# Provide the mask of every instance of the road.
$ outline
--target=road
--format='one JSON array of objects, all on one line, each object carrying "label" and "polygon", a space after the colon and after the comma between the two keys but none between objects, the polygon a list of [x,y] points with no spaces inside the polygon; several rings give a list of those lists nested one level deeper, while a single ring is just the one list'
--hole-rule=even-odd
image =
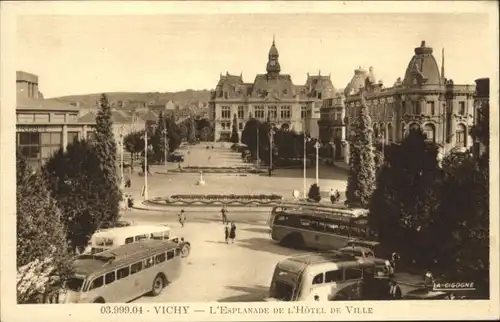
[{"label": "road", "polygon": [[[137,223],[159,223],[171,225],[173,235],[185,237],[192,245],[191,253],[185,260],[181,278],[171,284],[157,297],[144,296],[134,301],[139,303],[156,302],[237,302],[260,301],[266,297],[276,263],[292,255],[302,253],[301,251],[283,247],[270,239],[269,234],[269,229],[266,223],[268,215],[264,213],[241,212],[228,214],[229,219],[237,224],[237,236],[234,244],[224,244],[224,230],[219,213],[215,212],[197,213],[191,212],[187,214],[187,222],[184,228],[180,227],[175,213],[168,213],[132,210],[123,214],[123,219]],[[412,288],[401,285],[403,294]]]}]

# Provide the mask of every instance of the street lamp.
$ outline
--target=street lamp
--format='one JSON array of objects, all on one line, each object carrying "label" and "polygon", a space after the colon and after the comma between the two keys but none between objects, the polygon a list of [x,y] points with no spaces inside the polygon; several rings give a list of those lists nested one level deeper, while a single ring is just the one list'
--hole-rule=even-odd
[{"label": "street lamp", "polygon": [[168,171],[167,165],[168,149],[168,131],[166,126],[162,132],[164,136],[164,159],[165,173],[169,172]]},{"label": "street lamp", "polygon": [[121,177],[120,186],[123,190],[124,184],[124,162],[123,158],[124,150],[124,143],[123,128],[121,128],[120,131],[120,173]]},{"label": "street lamp", "polygon": [[273,158],[272,160],[273,154],[273,141],[274,131],[271,127],[269,133],[270,156],[269,169],[269,176],[271,176],[272,170]]},{"label": "street lamp", "polygon": [[148,189],[147,170],[148,165],[147,163],[147,159],[148,139],[148,135],[147,130],[145,127],[144,140],[145,147],[144,150],[144,170],[143,168],[144,176],[144,187],[143,192],[144,200],[147,200],[148,198]]},{"label": "street lamp", "polygon": [[321,145],[320,144],[317,140],[314,146],[316,150],[316,185],[320,186],[319,185],[319,149]]},{"label": "street lamp", "polygon": [[306,197],[306,148],[307,138],[305,133],[304,132],[303,151],[303,193],[305,199]]},{"label": "street lamp", "polygon": [[257,135],[257,169],[260,169],[260,165],[259,148],[259,124],[257,124],[257,133],[256,131]]}]

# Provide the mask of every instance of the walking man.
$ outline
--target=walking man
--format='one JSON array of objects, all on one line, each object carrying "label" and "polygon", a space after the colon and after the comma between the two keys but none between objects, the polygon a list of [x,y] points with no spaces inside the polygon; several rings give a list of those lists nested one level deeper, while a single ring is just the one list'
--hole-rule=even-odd
[{"label": "walking man", "polygon": [[228,244],[229,237],[230,231],[230,229],[228,223],[226,223],[224,228],[225,234],[225,243]]},{"label": "walking man", "polygon": [[184,224],[186,219],[185,214],[183,208],[178,215],[178,219],[181,226],[182,227],[184,227]]},{"label": "walking man", "polygon": [[396,282],[395,280],[391,280],[390,282],[389,293],[389,298],[392,300],[397,300],[402,298],[402,292],[400,287]]},{"label": "walking man", "polygon": [[224,224],[228,223],[227,214],[227,210],[225,205],[224,204],[221,210],[222,216],[222,223]]},{"label": "walking man", "polygon": [[331,188],[329,195],[330,193],[330,200],[332,204],[335,204],[336,200],[336,198],[333,188]]}]

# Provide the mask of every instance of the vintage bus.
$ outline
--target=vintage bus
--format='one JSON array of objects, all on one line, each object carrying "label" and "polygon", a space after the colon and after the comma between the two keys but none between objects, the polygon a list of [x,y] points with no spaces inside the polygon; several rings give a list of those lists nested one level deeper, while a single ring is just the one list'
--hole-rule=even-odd
[{"label": "vintage bus", "polygon": [[371,259],[364,259],[332,250],[331,252],[302,254],[290,257],[281,261],[277,264],[273,275],[268,297],[265,301],[322,301],[375,299],[381,299],[387,291],[388,281],[388,272],[384,262]]},{"label": "vintage bus", "polygon": [[179,277],[182,269],[181,252],[178,244],[170,241],[160,240],[147,240],[142,242],[128,244],[96,254],[79,255],[72,262],[72,276],[66,281],[64,291],[60,298],[60,303],[125,303],[137,298],[149,292],[154,296],[159,295],[164,288]]},{"label": "vintage bus", "polygon": [[369,229],[367,217],[368,211],[365,209],[350,209],[307,203],[285,203],[274,207],[269,220],[269,224],[271,229],[271,238],[288,247],[299,248],[305,247],[323,250],[339,249],[346,246],[349,241],[355,239],[371,240],[376,239],[376,233]]},{"label": "vintage bus", "polygon": [[94,254],[120,246],[131,243],[137,242],[148,239],[163,240],[170,240],[179,244],[182,244],[181,250],[184,257],[188,255],[190,251],[190,243],[186,241],[182,238],[171,236],[171,228],[166,225],[130,225],[132,226],[109,228],[96,231],[90,239],[87,247],[84,252],[84,254]]}]

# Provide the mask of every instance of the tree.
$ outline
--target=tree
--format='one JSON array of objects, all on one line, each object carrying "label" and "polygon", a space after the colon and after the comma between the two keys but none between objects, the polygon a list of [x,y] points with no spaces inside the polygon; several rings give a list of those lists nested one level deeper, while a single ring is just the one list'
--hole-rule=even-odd
[{"label": "tree", "polygon": [[357,121],[354,127],[354,136],[351,140],[350,145],[350,151],[349,170],[346,195],[348,205],[366,207],[375,188],[375,165],[372,141],[372,131],[371,119],[368,114],[366,106],[363,101]]},{"label": "tree", "polygon": [[204,141],[206,142],[213,141],[213,132],[212,128],[208,127],[205,127],[201,129],[200,134],[200,141]]},{"label": "tree", "polygon": [[427,142],[425,134],[420,131],[412,131],[403,141],[400,146],[393,145],[387,150],[385,162],[378,175],[376,188],[369,203],[370,215],[368,219],[370,227],[378,233],[380,242],[385,245],[389,245],[399,251],[406,260],[415,260],[418,265],[430,265],[432,261],[431,250],[436,244],[432,234],[433,217],[439,204],[439,196],[436,192],[440,190],[442,179],[442,172],[437,161],[438,149],[433,142]]},{"label": "tree", "polygon": [[119,203],[121,199],[121,194],[118,183],[117,166],[116,152],[117,148],[112,129],[112,116],[110,107],[106,95],[102,94],[99,101],[100,108],[96,118],[96,126],[94,146],[107,187],[107,193],[101,201],[102,203],[106,204],[104,218],[110,221],[116,221],[119,215]]},{"label": "tree", "polygon": [[194,118],[190,117],[188,123],[188,142],[192,144],[194,144],[196,141],[196,130]]},{"label": "tree", "polygon": [[141,153],[144,149],[144,141],[143,137],[144,135],[144,131],[136,131],[128,134],[124,137],[124,146],[126,151],[130,153],[131,153],[131,160],[134,160],[134,154]]},{"label": "tree", "polygon": [[178,130],[179,130],[178,134],[182,141],[183,140],[187,140],[188,127],[187,126],[185,122],[183,122],[178,125]]},{"label": "tree", "polygon": [[158,119],[156,128],[154,134],[152,138],[152,145],[155,157],[156,160],[160,160],[161,162],[165,162],[165,152],[168,151],[168,139],[166,139],[166,121],[163,115],[163,112],[160,112]]},{"label": "tree", "polygon": [[27,303],[34,302],[40,295],[51,296],[56,294],[69,271],[68,260],[69,260],[68,247],[66,241],[66,232],[61,220],[61,213],[54,200],[50,196],[42,176],[31,169],[22,155],[18,152],[16,163],[16,208],[17,230],[16,257],[18,270],[17,275],[17,295],[18,303]]},{"label": "tree", "polygon": [[254,153],[257,151],[257,130],[260,126],[260,122],[256,119],[252,118],[246,122],[241,136],[241,142],[246,145],[247,145],[250,150]]},{"label": "tree", "polygon": [[238,115],[234,114],[232,127],[232,131],[231,135],[230,140],[232,143],[239,143],[239,139],[237,123],[237,116]]},{"label": "tree", "polygon": [[50,190],[51,196],[55,199],[63,214],[61,220],[66,228],[68,240],[73,249],[86,246],[89,239],[101,222],[110,220],[109,214],[110,210],[107,201],[115,196],[109,194],[109,185],[100,162],[97,150],[86,140],[71,143],[65,152],[61,149],[49,159],[42,169]]}]

